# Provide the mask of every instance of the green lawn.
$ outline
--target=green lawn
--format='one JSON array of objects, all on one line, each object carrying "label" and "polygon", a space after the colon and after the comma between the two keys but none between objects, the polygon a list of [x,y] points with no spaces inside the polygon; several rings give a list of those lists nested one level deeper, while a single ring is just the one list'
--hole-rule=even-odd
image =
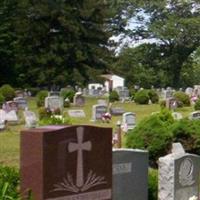
[{"label": "green lawn", "polygon": [[[18,113],[21,117],[20,124],[15,126],[10,126],[5,130],[0,132],[0,164],[19,167],[19,155],[20,132],[24,127],[24,121],[22,116],[23,116],[22,112]],[[92,105],[96,104],[98,99],[94,98],[87,98],[86,101],[86,105],[83,107],[70,107],[69,109],[82,109],[85,111],[86,117],[84,118],[75,118],[71,120],[74,125],[82,124],[93,125],[98,126],[111,127],[114,129],[116,128],[116,124],[118,120],[121,120],[121,116],[113,116],[111,121],[110,123],[94,122],[91,121],[92,113]],[[119,103],[114,103],[113,106],[120,107],[124,108],[125,111],[129,112],[135,112],[136,114],[136,121],[137,123],[143,119],[145,117],[149,115],[153,112],[156,112],[160,110],[160,106],[158,104],[146,105],[137,105],[134,103],[129,102],[125,103],[121,103],[117,102]],[[178,109],[177,111],[182,113],[184,117],[188,116],[189,113],[193,111],[193,107],[186,107],[184,108]],[[37,113],[37,107],[34,98],[30,98],[28,102],[29,104],[29,108]],[[65,107],[64,114],[68,116],[67,112],[68,108],[67,110]]]}]

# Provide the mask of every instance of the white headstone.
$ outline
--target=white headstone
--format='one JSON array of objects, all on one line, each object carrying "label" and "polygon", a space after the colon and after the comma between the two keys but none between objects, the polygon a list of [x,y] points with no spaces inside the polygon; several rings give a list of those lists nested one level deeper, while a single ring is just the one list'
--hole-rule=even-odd
[{"label": "white headstone", "polygon": [[129,130],[133,129],[136,125],[136,114],[131,112],[127,112],[123,114],[122,117],[122,129],[125,133],[126,132]]},{"label": "white headstone", "polygon": [[84,118],[85,116],[85,112],[82,110],[68,110],[68,113],[70,117],[79,118]]},{"label": "white headstone", "polygon": [[12,124],[17,124],[19,119],[18,118],[17,114],[15,110],[11,110],[10,112],[6,113],[6,118],[7,122],[11,123]]},{"label": "white headstone", "polygon": [[33,128],[37,126],[37,122],[38,120],[36,114],[34,112],[30,111],[26,110],[28,111],[24,111],[24,116],[26,124],[25,126],[29,128]]},{"label": "white headstone", "polygon": [[51,97],[46,97],[45,100],[45,108],[48,108],[53,111],[54,110],[58,109],[62,110],[63,108],[63,102],[64,104],[63,99],[62,97],[54,96],[49,96]]}]

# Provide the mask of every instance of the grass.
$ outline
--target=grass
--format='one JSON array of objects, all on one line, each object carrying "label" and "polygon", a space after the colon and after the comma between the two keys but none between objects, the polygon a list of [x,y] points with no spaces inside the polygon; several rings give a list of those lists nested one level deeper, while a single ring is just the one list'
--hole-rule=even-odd
[{"label": "grass", "polygon": [[[8,126],[5,130],[0,132],[0,164],[11,166],[19,167],[19,161],[20,139],[20,132],[24,127],[23,113],[20,110],[19,115],[21,120],[19,125],[12,126]],[[116,127],[117,129],[116,124],[118,120],[122,120],[122,116],[113,116],[111,121],[110,123],[94,122],[91,121],[92,115],[92,105],[97,104],[97,98],[87,98],[86,101],[86,105],[83,107],[75,107],[71,106],[71,107],[67,109],[66,107],[64,110],[64,115],[67,116],[69,115],[67,113],[68,109],[83,109],[87,117],[83,118],[73,118],[72,120],[72,124],[76,125],[80,125],[84,124],[91,125],[107,127],[112,127],[115,131]],[[158,104],[146,105],[135,105],[137,104],[130,102],[124,103],[116,102],[118,103],[113,103],[113,107],[121,107],[127,112],[132,112],[136,113],[136,123],[140,122],[143,118],[149,115],[153,112],[156,112],[160,110],[160,106]],[[29,109],[37,113],[37,108],[36,103],[34,98],[29,98],[28,101]],[[183,113],[181,114],[185,117],[189,115],[189,113],[193,111],[193,107],[186,107],[182,108],[177,110],[177,111]]]}]

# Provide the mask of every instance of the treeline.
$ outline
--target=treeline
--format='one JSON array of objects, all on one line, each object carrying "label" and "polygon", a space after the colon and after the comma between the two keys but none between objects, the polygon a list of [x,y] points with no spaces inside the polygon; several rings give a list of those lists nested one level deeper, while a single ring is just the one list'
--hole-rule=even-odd
[{"label": "treeline", "polygon": [[[171,0],[154,0],[150,1],[144,0],[129,0],[125,1],[117,0],[47,0],[42,1],[36,0],[1,0],[0,6],[0,85],[7,83],[17,87],[28,87],[57,85],[64,86],[68,84],[84,86],[89,82],[100,81],[99,74],[106,73],[116,73],[125,77],[128,86],[139,85],[147,88],[152,86],[159,87],[172,86],[175,87],[184,87],[199,83],[200,59],[199,60],[200,32],[200,3],[196,0],[189,1]],[[130,41],[151,41],[151,43],[130,47],[130,43],[124,46],[118,55],[114,57],[114,52],[118,44],[110,39],[111,36],[120,34],[122,39],[124,37],[128,37]]]}]

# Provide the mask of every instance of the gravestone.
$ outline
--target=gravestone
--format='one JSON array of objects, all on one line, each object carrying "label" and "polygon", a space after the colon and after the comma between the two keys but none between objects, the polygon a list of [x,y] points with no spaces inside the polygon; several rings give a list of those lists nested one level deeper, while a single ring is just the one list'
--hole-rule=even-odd
[{"label": "gravestone", "polygon": [[148,198],[148,153],[149,152],[140,150],[120,149],[115,149],[117,150],[113,150],[113,200],[147,200]]},{"label": "gravestone", "polygon": [[21,97],[17,97],[13,99],[14,101],[15,102],[16,102],[19,109],[26,109],[28,107],[27,100],[25,98]]},{"label": "gravestone", "polygon": [[68,110],[68,114],[70,117],[79,118],[84,118],[85,116],[85,112],[82,110]]},{"label": "gravestone", "polygon": [[192,197],[197,196],[195,197],[199,197],[199,183],[200,161],[200,156],[199,156],[192,154],[185,153],[184,149],[180,143],[176,144],[176,142],[173,146],[172,153],[166,156],[159,159],[159,195],[158,193],[159,200],[188,200]]},{"label": "gravestone", "polygon": [[114,116],[121,115],[125,112],[123,108],[119,107],[111,107],[110,110],[111,115],[116,115]]},{"label": "gravestone", "polygon": [[85,98],[81,92],[77,92],[74,96],[73,101],[74,105],[77,106],[84,106],[85,102]]},{"label": "gravestone", "polygon": [[4,129],[5,127],[6,116],[6,112],[5,111],[1,109],[0,112],[0,130]]},{"label": "gravestone", "polygon": [[97,104],[102,105],[107,105],[107,101],[103,99],[98,99],[97,102]]},{"label": "gravestone", "polygon": [[107,106],[103,105],[93,105],[92,112],[92,119],[93,121],[100,120],[101,120],[103,115],[107,112]]},{"label": "gravestone", "polygon": [[178,104],[176,99],[172,97],[171,98],[167,98],[166,101],[166,108],[173,110],[175,110],[177,108]]},{"label": "gravestone", "polygon": [[19,119],[15,110],[11,110],[11,111],[6,113],[6,121],[10,124],[14,124],[12,125],[17,124],[18,124],[19,120]]},{"label": "gravestone", "polygon": [[187,87],[185,91],[185,92],[190,98],[192,96],[193,92],[193,88],[189,87]]},{"label": "gravestone", "polygon": [[13,110],[17,112],[18,110],[18,104],[16,102],[12,101],[8,101],[4,103],[2,107],[3,110],[7,112],[9,112]]},{"label": "gravestone", "polygon": [[38,120],[36,114],[34,112],[26,110],[25,112],[24,110],[24,116],[26,125],[25,123],[25,126],[28,128],[33,128],[37,126],[37,122]]},{"label": "gravestone", "polygon": [[173,94],[173,92],[171,88],[169,87],[168,86],[166,90],[163,90],[163,98],[166,99],[171,98]]},{"label": "gravestone", "polygon": [[129,91],[127,87],[118,87],[114,89],[117,91],[117,92],[119,96],[119,98],[121,101],[126,100],[130,99],[129,98]]},{"label": "gravestone", "polygon": [[196,111],[191,113],[190,112],[189,119],[194,120],[199,120],[200,118],[200,111]]},{"label": "gravestone", "polygon": [[175,120],[179,120],[183,118],[182,114],[178,112],[174,112],[173,111],[172,116]]},{"label": "gravestone", "polygon": [[127,112],[123,114],[122,117],[122,129],[125,133],[126,132],[129,130],[133,129],[136,125],[136,114],[131,112]]},{"label": "gravestone", "polygon": [[60,94],[60,91],[50,91],[48,94],[48,96],[58,96],[59,98]]},{"label": "gravestone", "polygon": [[111,190],[112,184],[112,129],[88,126],[48,126],[34,129],[30,129],[22,131],[21,136],[21,189],[22,195],[29,187],[32,191],[33,195],[33,199],[42,200],[105,200],[111,200],[112,198]]},{"label": "gravestone", "polygon": [[49,96],[45,98],[45,108],[47,108],[51,110],[52,111],[53,111],[57,109],[58,109],[62,110],[63,108],[63,103],[64,105],[63,99],[62,97],[54,96]]}]

